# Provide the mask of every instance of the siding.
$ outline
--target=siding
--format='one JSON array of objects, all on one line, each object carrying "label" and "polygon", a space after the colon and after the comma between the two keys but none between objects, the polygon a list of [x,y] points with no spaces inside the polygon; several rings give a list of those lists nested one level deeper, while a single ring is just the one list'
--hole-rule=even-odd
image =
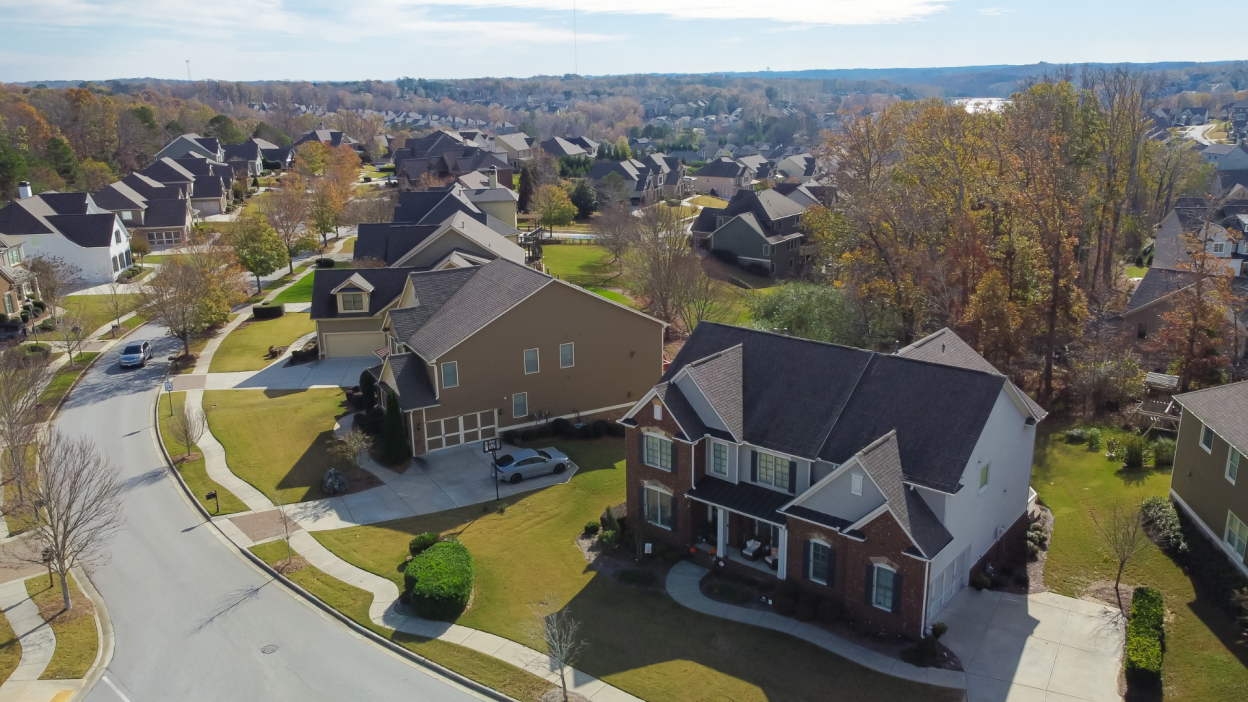
[{"label": "siding", "polygon": [[[1228,510],[1235,513],[1239,519],[1248,523],[1248,458],[1241,458],[1237,481],[1234,485],[1224,476],[1231,446],[1215,433],[1211,454],[1206,452],[1198,443],[1203,425],[1198,417],[1185,410],[1182,415],[1172,476],[1171,488],[1220,541],[1224,535]],[[1233,560],[1244,566],[1246,560],[1236,556]]]}]

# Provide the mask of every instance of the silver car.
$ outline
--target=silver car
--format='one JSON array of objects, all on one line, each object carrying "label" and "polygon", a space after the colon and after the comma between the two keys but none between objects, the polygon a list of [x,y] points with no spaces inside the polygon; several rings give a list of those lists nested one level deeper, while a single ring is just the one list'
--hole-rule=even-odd
[{"label": "silver car", "polygon": [[119,362],[120,367],[129,367],[133,366],[144,367],[147,360],[152,359],[152,349],[150,343],[146,341],[127,344],[120,353]]},{"label": "silver car", "polygon": [[559,474],[565,471],[570,461],[565,454],[553,448],[522,449],[498,458],[495,465],[497,479],[514,484],[521,482],[525,478],[552,473]]}]

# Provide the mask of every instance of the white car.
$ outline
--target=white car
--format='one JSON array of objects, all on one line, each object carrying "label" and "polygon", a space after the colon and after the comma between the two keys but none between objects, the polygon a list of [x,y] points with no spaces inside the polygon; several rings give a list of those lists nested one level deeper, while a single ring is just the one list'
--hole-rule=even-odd
[{"label": "white car", "polygon": [[122,368],[135,366],[144,367],[147,361],[152,358],[152,349],[149,341],[141,341],[143,342],[131,343],[126,345],[121,352],[119,358],[119,364]]},{"label": "white car", "polygon": [[498,480],[513,483],[519,483],[525,478],[552,473],[559,474],[565,471],[570,460],[564,453],[552,448],[542,449],[521,449],[510,454],[499,457],[495,463],[496,476]]}]

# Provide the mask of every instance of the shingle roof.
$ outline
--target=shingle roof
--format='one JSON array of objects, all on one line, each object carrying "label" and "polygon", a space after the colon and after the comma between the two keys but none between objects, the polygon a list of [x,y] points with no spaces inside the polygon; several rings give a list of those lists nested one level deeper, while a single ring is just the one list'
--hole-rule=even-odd
[{"label": "shingle roof", "polygon": [[742,357],[742,345],[737,345],[704,359],[686,365],[687,371],[734,437],[743,437]]},{"label": "shingle roof", "polygon": [[57,230],[68,239],[80,246],[88,248],[108,247],[112,243],[116,221],[116,215],[112,213],[102,214],[68,215],[53,215],[45,218]]},{"label": "shingle roof", "polygon": [[[311,319],[357,318],[374,316],[382,311],[401,294],[409,274],[417,269],[399,268],[379,268],[375,269],[327,269],[315,271],[310,315]],[[338,311],[337,300],[331,291],[354,274],[359,274],[375,287],[369,295],[369,310],[361,312],[342,313]]]},{"label": "shingle roof", "polygon": [[[996,374],[1001,373],[969,345],[948,328],[942,329],[898,351],[898,355],[928,362],[954,366]],[[1018,394],[1039,422],[1049,414],[1024,392],[1016,387]]]},{"label": "shingle roof", "polygon": [[400,407],[403,411],[411,411],[435,406],[439,403],[424,362],[413,354],[392,354],[388,358],[397,388]]},{"label": "shingle roof", "polygon": [[440,228],[435,224],[424,224],[418,225],[402,223],[363,223],[358,226],[357,240],[353,256],[354,260],[362,261],[371,259],[384,262],[388,266],[392,265]]},{"label": "shingle roof", "polygon": [[1174,398],[1184,409],[1191,412],[1226,441],[1242,452],[1248,453],[1248,380],[1230,384],[1177,395]]},{"label": "shingle roof", "polygon": [[0,233],[18,235],[29,235],[58,233],[79,246],[90,248],[109,246],[112,242],[117,220],[116,214],[98,209],[88,193],[44,193],[35,196],[11,202],[0,211]]},{"label": "shingle roof", "polygon": [[725,209],[704,207],[698,214],[690,230],[696,232],[713,233],[717,227],[717,218],[725,213]]},{"label": "shingle roof", "polygon": [[704,476],[686,495],[693,499],[723,507],[732,511],[783,526],[786,522],[784,515],[777,511],[793,498],[789,494],[747,483],[733,483],[711,476]]},{"label": "shingle roof", "polygon": [[866,471],[879,487],[899,523],[910,535],[925,557],[931,558],[953,540],[952,536],[926,503],[914,490],[905,485],[905,478],[895,429],[869,445],[857,455]]},{"label": "shingle roof", "polygon": [[717,159],[713,160],[692,173],[696,176],[734,178],[743,174],[747,170],[745,166],[732,159],[727,157]]},{"label": "shingle roof", "polygon": [[655,386],[654,390],[657,397],[664,403],[672,417],[684,432],[674,438],[689,442],[695,441],[713,430],[704,424],[699,416],[678,386],[672,383],[665,382]]},{"label": "shingle roof", "polygon": [[1161,268],[1150,268],[1138,285],[1129,300],[1124,314],[1130,314],[1145,306],[1174,293],[1192,284],[1193,278],[1192,273],[1186,271]]},{"label": "shingle roof", "polygon": [[185,198],[174,200],[152,200],[148,202],[144,212],[143,227],[176,227],[180,228],[189,225],[191,217]]},{"label": "shingle roof", "polygon": [[547,153],[557,157],[575,155],[585,155],[585,151],[583,147],[556,136],[540,143],[541,148]]}]

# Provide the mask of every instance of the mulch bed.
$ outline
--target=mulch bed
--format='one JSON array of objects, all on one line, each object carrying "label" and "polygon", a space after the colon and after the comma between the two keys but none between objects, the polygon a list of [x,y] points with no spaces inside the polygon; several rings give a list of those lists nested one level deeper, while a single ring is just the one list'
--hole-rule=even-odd
[{"label": "mulch bed", "polygon": [[1042,526],[1046,538],[1045,546],[1041,548],[1036,558],[1028,561],[1027,570],[1029,586],[1028,593],[1034,594],[1047,591],[1044,579],[1044,568],[1047,558],[1048,548],[1051,541],[1055,520],[1051,510],[1042,504],[1037,504],[1039,515],[1038,521]]}]

